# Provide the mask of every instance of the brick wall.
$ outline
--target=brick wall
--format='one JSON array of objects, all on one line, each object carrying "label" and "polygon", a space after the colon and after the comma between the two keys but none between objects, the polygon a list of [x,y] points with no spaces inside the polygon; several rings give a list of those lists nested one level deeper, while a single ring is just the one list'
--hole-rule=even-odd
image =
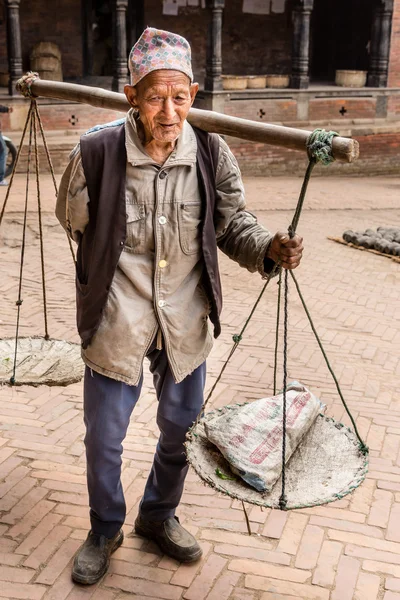
[{"label": "brick wall", "polygon": [[376,98],[337,98],[333,99],[327,98],[315,99],[310,100],[309,111],[309,119],[312,121],[320,121],[328,119],[340,119],[342,109],[344,109],[346,118],[375,118],[376,114]]},{"label": "brick wall", "polygon": [[57,105],[39,105],[41,117],[45,131],[60,130],[65,131],[86,130],[96,125],[110,122],[125,116],[125,114],[111,110],[76,104],[68,105],[61,104]]},{"label": "brick wall", "polygon": [[393,96],[388,99],[388,116],[391,117],[395,117],[399,118],[400,116],[400,96]]},{"label": "brick wall", "polygon": [[273,122],[294,121],[297,116],[297,104],[295,100],[289,99],[251,99],[247,100],[230,101],[225,104],[225,114],[262,122]]},{"label": "brick wall", "polygon": [[[297,104],[296,99],[256,99],[230,100],[225,103],[224,113],[230,115],[261,122],[292,122],[297,120]],[[317,121],[336,120],[344,117],[348,119],[375,119],[377,99],[373,97],[345,98],[319,98],[310,100],[309,109],[309,121]],[[389,106],[392,114],[397,114],[399,109],[400,97],[389,98]]]},{"label": "brick wall", "polygon": [[390,54],[388,87],[400,87],[400,0],[394,0],[394,9],[392,25],[391,46]]},{"label": "brick wall", "polygon": [[[383,134],[367,135],[353,135],[360,142],[360,159],[353,164],[348,164],[336,162],[329,167],[317,166],[314,171],[314,175],[334,175],[340,173],[344,175],[369,175],[398,174],[400,169],[400,132]],[[298,151],[239,140],[234,138],[227,137],[226,140],[238,160],[240,167],[244,175],[304,175],[307,164],[306,154]]]},{"label": "brick wall", "polygon": [[[29,55],[36,42],[47,41],[55,43],[60,47],[62,53],[63,77],[78,77],[82,75],[82,48],[81,25],[81,0],[59,0],[55,3],[44,0],[23,0],[20,5],[21,40],[22,44],[23,64],[24,72],[30,69]],[[6,37],[6,15],[5,2],[0,0],[0,72],[8,71]]]},{"label": "brick wall", "polygon": [[36,42],[47,41],[55,43],[60,47],[62,54],[63,76],[68,77],[82,76],[82,49],[81,26],[81,0],[59,0],[55,2],[48,2],[48,0],[29,0],[28,2],[22,1],[20,7],[21,35],[23,54],[24,71],[29,69],[29,55]]}]

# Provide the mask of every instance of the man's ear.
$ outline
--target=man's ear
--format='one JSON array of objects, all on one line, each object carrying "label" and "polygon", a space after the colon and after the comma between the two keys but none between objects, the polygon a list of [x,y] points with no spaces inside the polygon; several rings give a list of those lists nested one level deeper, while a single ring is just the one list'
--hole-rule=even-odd
[{"label": "man's ear", "polygon": [[134,108],[137,109],[137,92],[136,88],[130,85],[125,85],[124,90],[124,92],[130,105]]},{"label": "man's ear", "polygon": [[199,89],[199,85],[198,83],[194,83],[190,85],[190,93],[191,99],[191,103],[192,105],[194,101],[196,96]]}]

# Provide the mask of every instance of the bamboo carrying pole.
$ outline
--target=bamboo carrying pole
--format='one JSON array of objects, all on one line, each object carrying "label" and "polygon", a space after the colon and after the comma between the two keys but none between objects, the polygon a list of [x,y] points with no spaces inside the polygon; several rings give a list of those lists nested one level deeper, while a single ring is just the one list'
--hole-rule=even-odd
[{"label": "bamboo carrying pole", "polygon": [[[192,108],[189,113],[188,120],[191,124],[206,131],[272,145],[284,147],[295,150],[306,151],[306,143],[311,131],[257,122],[225,115],[220,113]],[[82,103],[97,107],[126,112],[130,106],[124,94],[113,92],[99,88],[75,84],[47,81],[37,78],[31,84],[30,88],[33,95],[37,97],[45,97]],[[333,139],[332,149],[334,158],[340,161],[350,163],[356,161],[359,155],[359,145],[356,140],[338,136]]]}]

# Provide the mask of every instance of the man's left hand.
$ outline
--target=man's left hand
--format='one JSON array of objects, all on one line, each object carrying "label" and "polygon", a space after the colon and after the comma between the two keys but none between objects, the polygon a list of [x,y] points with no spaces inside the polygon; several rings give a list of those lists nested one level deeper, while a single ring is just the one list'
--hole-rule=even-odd
[{"label": "man's left hand", "polygon": [[277,232],[274,236],[267,252],[266,257],[281,265],[283,268],[292,270],[299,266],[302,257],[303,247],[303,238],[296,234],[293,238],[289,237],[288,233],[282,232]]}]

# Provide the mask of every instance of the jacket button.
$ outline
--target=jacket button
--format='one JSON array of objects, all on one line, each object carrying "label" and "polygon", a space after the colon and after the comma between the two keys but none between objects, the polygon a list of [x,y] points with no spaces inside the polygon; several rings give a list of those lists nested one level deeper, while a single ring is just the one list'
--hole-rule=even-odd
[{"label": "jacket button", "polygon": [[124,242],[122,241],[120,241],[120,246],[123,246],[124,244]]},{"label": "jacket button", "polygon": [[162,171],[159,176],[160,179],[165,179],[163,178],[167,177],[167,173],[164,171]]}]

